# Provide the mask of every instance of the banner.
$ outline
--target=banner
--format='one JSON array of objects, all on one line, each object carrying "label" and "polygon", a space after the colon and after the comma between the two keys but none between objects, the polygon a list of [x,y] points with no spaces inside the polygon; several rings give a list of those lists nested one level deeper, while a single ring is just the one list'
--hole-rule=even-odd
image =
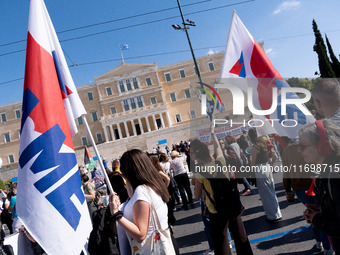
[{"label": "banner", "polygon": [[[226,125],[222,126],[215,127],[214,131],[216,135],[216,136],[219,140],[224,138],[229,135],[234,137],[237,138],[242,134],[243,130],[244,130],[248,131],[251,127],[250,126],[236,125],[232,127]],[[210,131],[210,128],[207,128],[203,129],[197,130],[197,139],[205,143],[207,143],[207,145],[212,145],[213,143]]]}]

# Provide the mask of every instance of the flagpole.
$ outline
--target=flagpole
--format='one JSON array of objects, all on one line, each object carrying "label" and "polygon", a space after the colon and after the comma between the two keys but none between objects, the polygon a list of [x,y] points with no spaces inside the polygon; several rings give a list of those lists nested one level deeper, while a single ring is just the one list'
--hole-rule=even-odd
[{"label": "flagpole", "polygon": [[[227,42],[225,50],[225,55],[226,53],[226,49],[229,44],[230,46],[231,34],[231,29],[233,24],[233,20],[234,20],[236,14],[236,10],[233,10],[233,11],[230,27],[227,39]],[[219,79],[220,84],[222,82],[221,79],[222,74],[224,69],[224,66],[225,64],[223,60],[221,66],[220,72]]]},{"label": "flagpole", "polygon": [[124,62],[124,57],[122,52],[121,43],[119,46],[122,59],[122,62]]},{"label": "flagpole", "polygon": [[93,137],[87,122],[85,115],[82,115],[82,119],[90,138],[92,144],[96,155],[98,159],[100,166],[101,169],[106,181],[107,186],[109,189],[111,195],[115,193],[113,189],[110,181],[107,174],[103,164],[98,150],[95,142],[94,141]]}]

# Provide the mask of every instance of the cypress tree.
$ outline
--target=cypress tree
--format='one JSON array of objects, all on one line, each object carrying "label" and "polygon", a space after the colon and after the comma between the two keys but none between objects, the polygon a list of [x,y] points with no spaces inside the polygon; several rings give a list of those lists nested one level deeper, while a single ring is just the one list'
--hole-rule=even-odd
[{"label": "cypress tree", "polygon": [[324,37],[326,37],[326,41],[329,54],[331,59],[331,63],[334,74],[335,72],[336,77],[340,77],[340,63],[338,59],[337,58],[334,53],[331,45],[328,39],[327,35]]},{"label": "cypress tree", "polygon": [[335,73],[333,71],[330,60],[329,59],[324,41],[320,32],[314,19],[313,20],[313,29],[315,37],[315,43],[313,49],[318,55],[318,61],[319,65],[320,75],[323,78],[331,78],[335,77]]}]

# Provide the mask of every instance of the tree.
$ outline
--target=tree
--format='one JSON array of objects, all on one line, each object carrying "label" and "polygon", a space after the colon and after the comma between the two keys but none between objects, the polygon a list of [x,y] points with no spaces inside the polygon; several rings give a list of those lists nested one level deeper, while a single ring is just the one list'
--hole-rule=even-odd
[{"label": "tree", "polygon": [[333,71],[331,63],[327,54],[327,50],[324,41],[320,32],[314,19],[313,20],[313,29],[315,37],[315,43],[313,49],[318,55],[318,61],[319,65],[320,75],[323,78],[332,78],[336,77],[334,71]]},{"label": "tree", "polygon": [[[312,91],[314,85],[316,81],[316,79],[299,78],[293,77],[286,80],[288,84],[292,87],[297,87],[306,89],[310,91]],[[305,105],[309,110],[315,110],[315,106],[314,105],[313,100],[309,100]],[[300,95],[298,94],[298,96],[302,96]]]},{"label": "tree", "polygon": [[328,50],[331,60],[331,65],[334,72],[336,76],[336,77],[340,77],[340,63],[338,59],[337,58],[334,53],[331,45],[328,39],[327,35],[324,37],[326,37],[326,41]]}]

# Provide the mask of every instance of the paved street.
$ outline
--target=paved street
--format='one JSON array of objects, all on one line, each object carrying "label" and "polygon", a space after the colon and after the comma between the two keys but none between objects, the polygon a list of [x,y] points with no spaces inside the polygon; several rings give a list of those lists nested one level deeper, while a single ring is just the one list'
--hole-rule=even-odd
[{"label": "paved street", "polygon": [[[294,203],[287,203],[282,184],[282,174],[277,172],[274,176],[276,187],[276,191],[283,217],[282,220],[274,223],[269,223],[266,221],[262,204],[256,188],[253,187],[252,195],[245,197],[241,197],[242,202],[246,209],[242,212],[242,217],[254,254],[269,255],[279,255],[290,254],[303,255],[312,254],[311,249],[315,243],[311,229],[302,218],[302,214],[305,208],[296,198]],[[197,200],[187,211],[179,210],[174,214],[177,219],[174,229],[175,236],[180,247],[180,253],[188,255],[197,255],[208,249],[208,244],[201,219],[200,206]],[[235,248],[231,251],[236,254]],[[241,185],[239,189],[243,188]]]}]

